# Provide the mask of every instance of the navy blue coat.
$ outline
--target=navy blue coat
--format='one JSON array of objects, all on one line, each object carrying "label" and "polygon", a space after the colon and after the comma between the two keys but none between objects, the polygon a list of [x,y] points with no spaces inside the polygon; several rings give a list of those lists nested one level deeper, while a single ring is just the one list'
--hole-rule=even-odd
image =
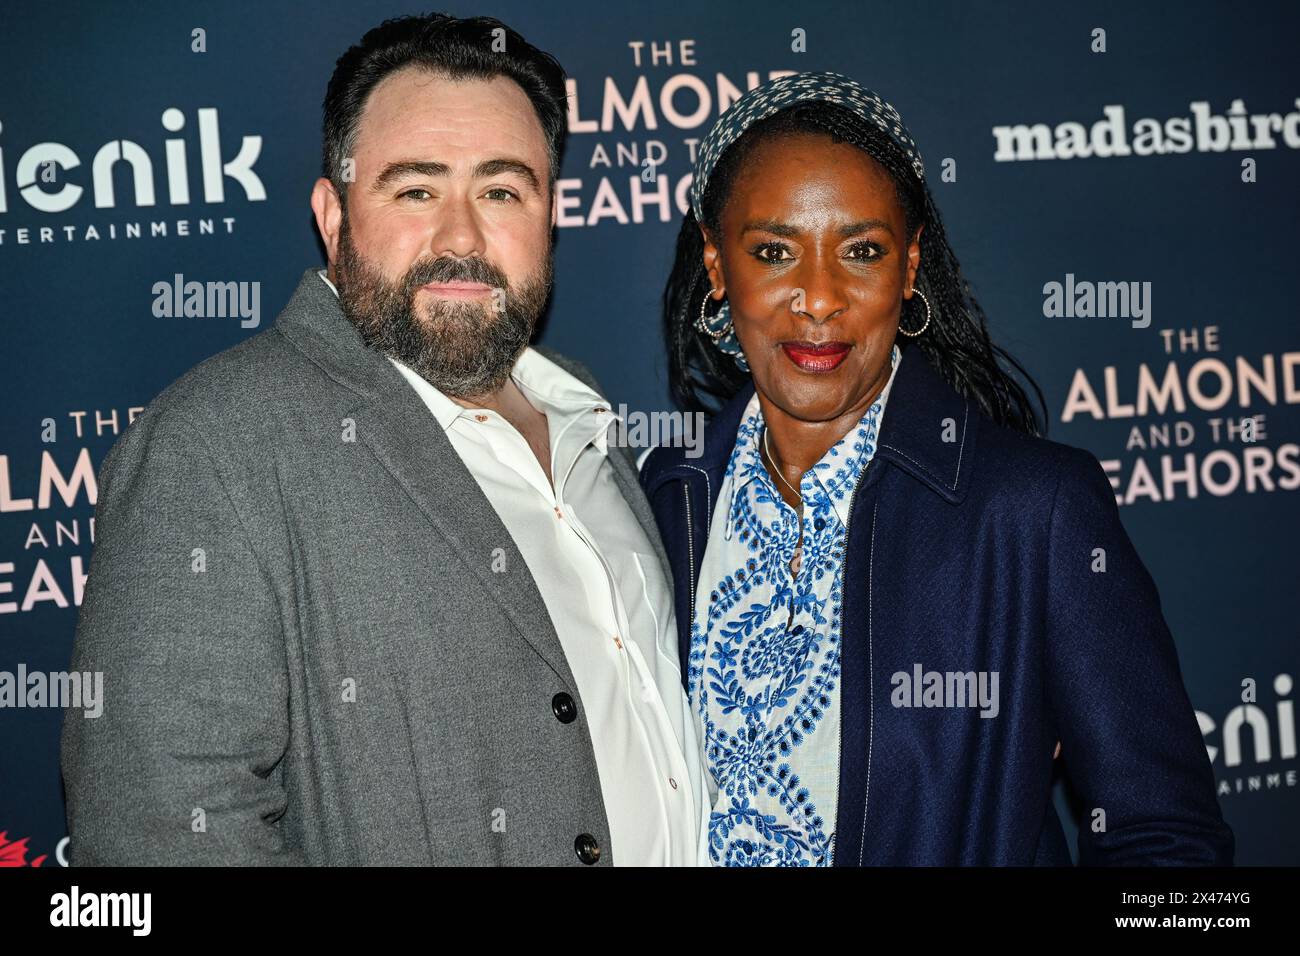
[{"label": "navy blue coat", "polygon": [[[1070,855],[1052,799],[1053,753],[1059,739],[1065,771],[1083,805],[1078,839],[1081,864],[1231,865],[1235,841],[1218,808],[1213,775],[1155,585],[1121,524],[1112,486],[1092,453],[996,425],[943,380],[923,352],[909,347],[890,395],[875,454],[853,495],[845,561],[840,685],[841,755],[834,865],[1070,865]],[[693,606],[713,584],[697,582],[711,519],[743,411],[753,393],[752,383],[714,415],[705,428],[703,454],[691,459],[683,448],[658,447],[646,458],[641,475],[673,565],[680,657],[686,674]],[[892,674],[912,674],[917,663],[927,671],[998,671],[1000,714],[982,719],[977,708],[894,707]]]}]

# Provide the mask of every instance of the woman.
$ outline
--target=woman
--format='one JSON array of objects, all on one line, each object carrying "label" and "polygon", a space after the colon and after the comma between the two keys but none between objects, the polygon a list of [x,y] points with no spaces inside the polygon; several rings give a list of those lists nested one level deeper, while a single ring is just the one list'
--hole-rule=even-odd
[{"label": "woman", "polygon": [[702,144],[665,303],[673,388],[685,406],[702,411],[718,400],[699,458],[665,447],[648,456],[641,474],[674,565],[681,661],[710,771],[710,854],[717,865],[1027,865],[1071,862],[1050,794],[1056,753],[1083,803],[1078,852],[1084,864],[1230,864],[1234,840],[1218,809],[1210,767],[1152,579],[1125,534],[1107,477],[1092,454],[1041,438],[1038,415],[997,357],[1024,371],[989,339],[983,316],[964,282],[926,185],[920,155],[893,107],[846,77],[824,73],[783,77],[750,91],[722,116]]}]

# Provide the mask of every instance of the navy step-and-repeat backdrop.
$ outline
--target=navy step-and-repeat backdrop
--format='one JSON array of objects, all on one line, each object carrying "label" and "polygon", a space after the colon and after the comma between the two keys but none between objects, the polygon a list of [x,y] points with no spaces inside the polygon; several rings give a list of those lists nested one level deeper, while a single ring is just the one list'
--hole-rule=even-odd
[{"label": "navy step-and-repeat backdrop", "polygon": [[[739,92],[781,72],[832,69],[854,77],[897,106],[918,142],[954,247],[1000,341],[1036,376],[1046,393],[1052,438],[1092,450],[1110,474],[1125,525],[1157,582],[1242,864],[1300,864],[1295,704],[1300,626],[1300,322],[1296,322],[1297,217],[1300,212],[1300,13],[1295,5],[1077,3],[939,4],[724,2],[637,5],[493,0],[446,11],[499,17],[560,59],[570,75],[570,139],[561,183],[555,293],[541,341],[588,363],[615,402],[643,412],[670,410],[658,309],[699,139]],[[368,0],[202,4],[9,3],[0,17],[0,788],[0,864],[58,866],[68,859],[57,744],[67,701],[44,681],[66,670],[94,534],[97,470],[108,449],[152,398],[193,364],[269,326],[305,267],[322,261],[307,200],[319,168],[321,99],[336,57],[382,19],[418,9]],[[246,309],[226,318],[184,317],[158,304],[187,281],[247,283]],[[1071,830],[1078,815],[1062,783],[1057,807]]]}]

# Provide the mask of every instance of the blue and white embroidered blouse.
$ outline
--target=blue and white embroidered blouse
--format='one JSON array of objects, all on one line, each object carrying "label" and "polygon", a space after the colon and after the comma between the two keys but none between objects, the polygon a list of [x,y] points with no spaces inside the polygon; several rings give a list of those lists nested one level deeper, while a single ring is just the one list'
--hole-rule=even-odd
[{"label": "blue and white embroidered blouse", "polygon": [[828,866],[832,863],[838,791],[840,728],[839,696],[842,562],[853,490],[875,451],[880,423],[902,354],[893,346],[890,380],[862,419],[802,477],[803,540],[797,574],[790,567],[800,536],[800,516],[781,497],[760,456],[764,420],[756,394],[743,415],[712,521],[700,577],[700,599],[692,625],[687,687],[705,752],[711,803],[709,854],[714,865]]}]

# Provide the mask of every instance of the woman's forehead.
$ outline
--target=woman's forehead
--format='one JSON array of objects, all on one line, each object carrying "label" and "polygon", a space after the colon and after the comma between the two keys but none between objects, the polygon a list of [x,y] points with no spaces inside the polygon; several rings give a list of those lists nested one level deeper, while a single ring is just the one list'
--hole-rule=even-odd
[{"label": "woman's forehead", "polygon": [[893,180],[888,171],[868,153],[850,144],[833,142],[829,135],[807,134],[790,134],[771,138],[755,145],[745,158],[734,179],[724,212],[725,219],[753,215],[756,210],[783,210],[790,216],[823,218],[830,208],[837,212],[836,218],[856,219],[866,217],[901,219],[902,214]]}]

